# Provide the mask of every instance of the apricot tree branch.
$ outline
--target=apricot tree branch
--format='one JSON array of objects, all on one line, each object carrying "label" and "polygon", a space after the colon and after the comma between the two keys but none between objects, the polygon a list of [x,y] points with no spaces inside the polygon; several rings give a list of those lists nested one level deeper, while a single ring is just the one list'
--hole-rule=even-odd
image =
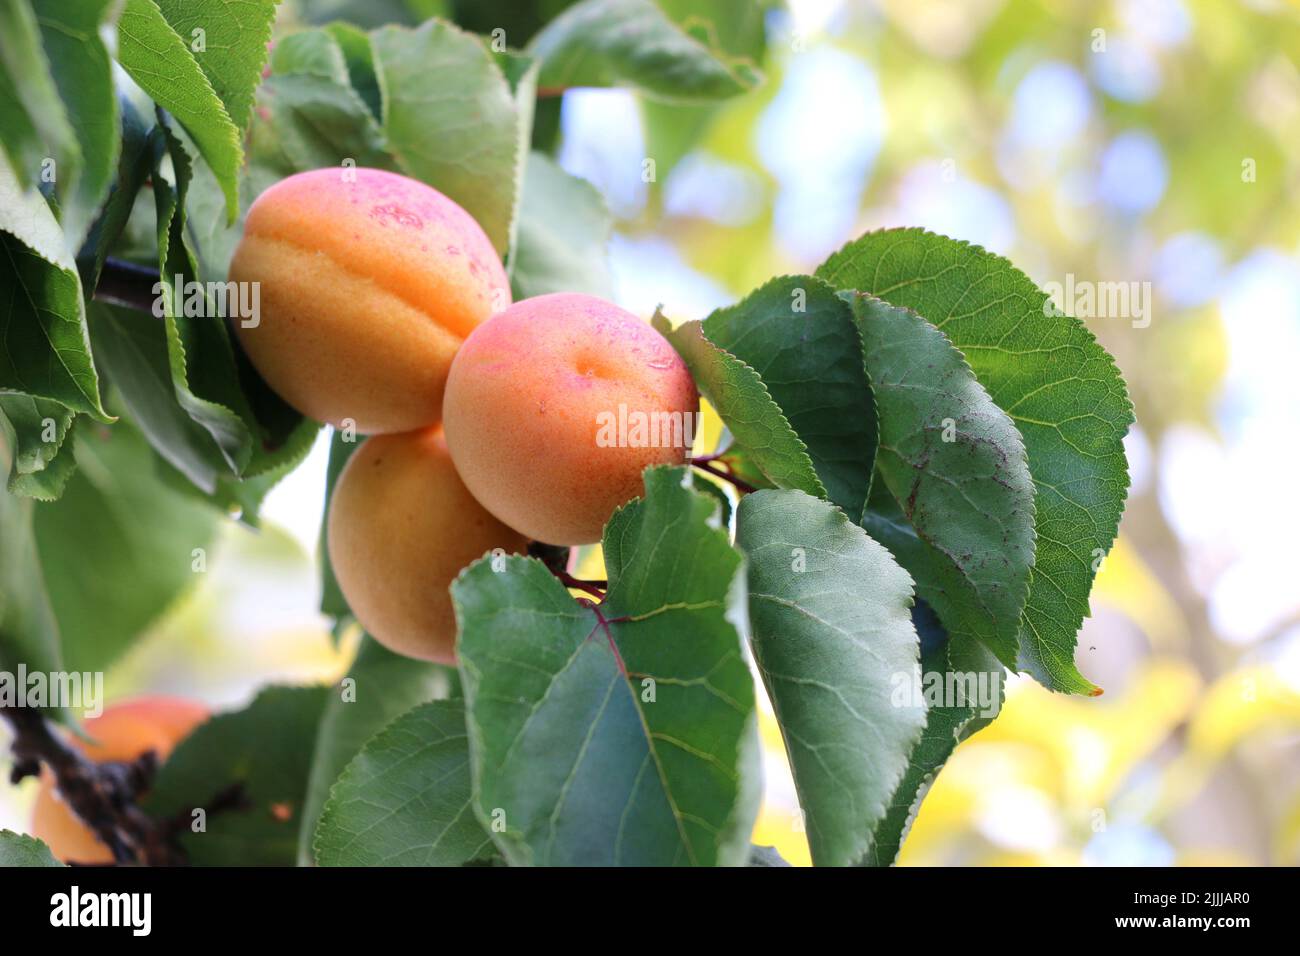
[{"label": "apricot tree branch", "polygon": [[159,279],[159,271],[109,256],[105,261],[93,294],[95,300],[152,313],[156,299],[154,288]]},{"label": "apricot tree branch", "polygon": [[176,865],[186,863],[184,855],[171,840],[169,832],[137,806],[138,796],[149,788],[158,766],[157,756],[152,750],[133,761],[93,762],[54,732],[40,710],[9,705],[0,707],[0,713],[12,727],[14,735],[11,746],[14,759],[11,781],[16,784],[26,777],[39,775],[41,763],[50,769],[59,792],[76,815],[110,851],[117,864]]},{"label": "apricot tree branch", "polygon": [[714,462],[718,456],[703,456],[690,459],[691,464],[702,471],[729,483],[739,491],[743,493],[751,493],[757,491],[758,489],[737,476],[729,470],[718,467]]}]

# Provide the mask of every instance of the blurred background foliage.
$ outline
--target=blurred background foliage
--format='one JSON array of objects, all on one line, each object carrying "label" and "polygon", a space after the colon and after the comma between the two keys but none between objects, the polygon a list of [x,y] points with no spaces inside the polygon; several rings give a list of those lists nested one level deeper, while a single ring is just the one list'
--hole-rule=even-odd
[{"label": "blurred background foliage", "polygon": [[[841,243],[871,227],[917,224],[1009,256],[1040,284],[1076,281],[1150,282],[1150,325],[1112,317],[1087,320],[1125,372],[1139,420],[1127,443],[1133,484],[1119,539],[1098,577],[1077,653],[1080,670],[1106,690],[1100,699],[1067,698],[1015,679],[1000,719],[960,747],[931,790],[900,860],[904,864],[1300,864],[1300,510],[1295,505],[1300,385],[1300,53],[1300,6],[1281,0],[807,0],[660,2],[730,53],[762,60],[767,81],[755,92],[714,108],[650,102],[624,90],[577,90],[541,102],[534,144],[598,187],[616,220],[610,251],[616,300],[646,317],[659,305],[675,321],[701,317],[779,273],[808,272]],[[156,690],[235,706],[268,681],[335,680],[351,660],[355,634],[336,646],[317,607],[316,549],[328,448],[323,437],[306,463],[267,498],[260,532],[232,524],[220,530],[202,581],[108,674],[109,697]],[[279,32],[340,18],[368,26],[443,16],[520,48],[565,0],[285,0]],[[778,729],[766,717],[767,798],[754,838],[800,864],[809,860]],[[0,825],[23,829],[30,789],[0,791]]]}]

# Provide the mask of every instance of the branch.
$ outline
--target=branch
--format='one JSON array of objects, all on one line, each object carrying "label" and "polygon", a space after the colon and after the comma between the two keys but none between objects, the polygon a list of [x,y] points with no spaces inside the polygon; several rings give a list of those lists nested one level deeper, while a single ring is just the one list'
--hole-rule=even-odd
[{"label": "branch", "polygon": [[713,462],[720,460],[720,456],[712,455],[692,458],[689,463],[704,472],[731,484],[739,491],[743,493],[752,493],[758,489],[737,476],[732,472],[728,464],[725,470]]},{"label": "branch", "polygon": [[127,261],[110,257],[105,260],[93,297],[96,300],[116,305],[152,313],[157,297],[153,289],[160,278],[158,270],[137,265]]},{"label": "branch", "polygon": [[10,780],[16,784],[28,776],[38,776],[42,762],[52,771],[57,789],[78,818],[85,823],[110,850],[117,864],[178,865],[186,863],[183,852],[174,844],[167,829],[142,811],[136,804],[138,796],[149,788],[158,767],[157,754],[150,750],[134,761],[95,763],[55,734],[39,709],[3,705],[0,712],[13,728],[12,751],[15,759]]}]

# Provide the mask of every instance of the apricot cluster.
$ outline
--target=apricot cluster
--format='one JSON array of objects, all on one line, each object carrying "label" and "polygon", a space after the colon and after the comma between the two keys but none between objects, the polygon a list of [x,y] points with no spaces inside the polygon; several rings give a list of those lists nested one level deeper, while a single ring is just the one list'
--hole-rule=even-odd
[{"label": "apricot cluster", "polygon": [[559,546],[595,543],[615,509],[643,493],[642,472],[648,465],[684,462],[692,428],[668,428],[658,441],[626,440],[626,430],[609,428],[610,420],[637,416],[670,425],[698,414],[698,393],[685,365],[667,341],[641,319],[600,298],[574,293],[543,295],[512,304],[506,270],[486,234],[466,211],[435,189],[397,174],[372,169],[330,169],[294,175],[264,192],[253,205],[231,267],[231,280],[260,283],[260,316],[238,328],[239,341],[258,371],[284,399],[307,416],[371,436],[350,457],[334,489],[327,522],[328,553],[341,589],[362,627],[392,650],[415,658],[454,663],[456,626],[448,586],[464,567],[486,553],[523,553],[530,539]]}]

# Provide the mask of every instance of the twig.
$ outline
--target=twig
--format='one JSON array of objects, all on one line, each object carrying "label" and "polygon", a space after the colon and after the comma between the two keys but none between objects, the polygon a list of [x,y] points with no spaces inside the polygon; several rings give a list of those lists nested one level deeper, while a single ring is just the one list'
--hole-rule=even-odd
[{"label": "twig", "polygon": [[154,290],[160,279],[158,270],[145,267],[123,260],[110,257],[105,260],[94,294],[95,300],[152,313],[157,297]]},{"label": "twig", "polygon": [[756,487],[744,481],[729,470],[724,470],[713,463],[718,456],[704,456],[696,458],[692,458],[690,463],[697,468],[704,472],[731,484],[739,491],[743,493],[751,493],[757,491]]},{"label": "twig", "polygon": [[15,784],[26,777],[38,775],[41,763],[51,770],[59,793],[77,816],[111,852],[117,864],[180,865],[187,861],[164,827],[141,810],[136,803],[138,796],[149,788],[158,767],[157,755],[151,750],[133,761],[95,763],[55,734],[39,709],[4,705],[0,712],[14,730],[11,748],[15,759],[11,779]]}]

